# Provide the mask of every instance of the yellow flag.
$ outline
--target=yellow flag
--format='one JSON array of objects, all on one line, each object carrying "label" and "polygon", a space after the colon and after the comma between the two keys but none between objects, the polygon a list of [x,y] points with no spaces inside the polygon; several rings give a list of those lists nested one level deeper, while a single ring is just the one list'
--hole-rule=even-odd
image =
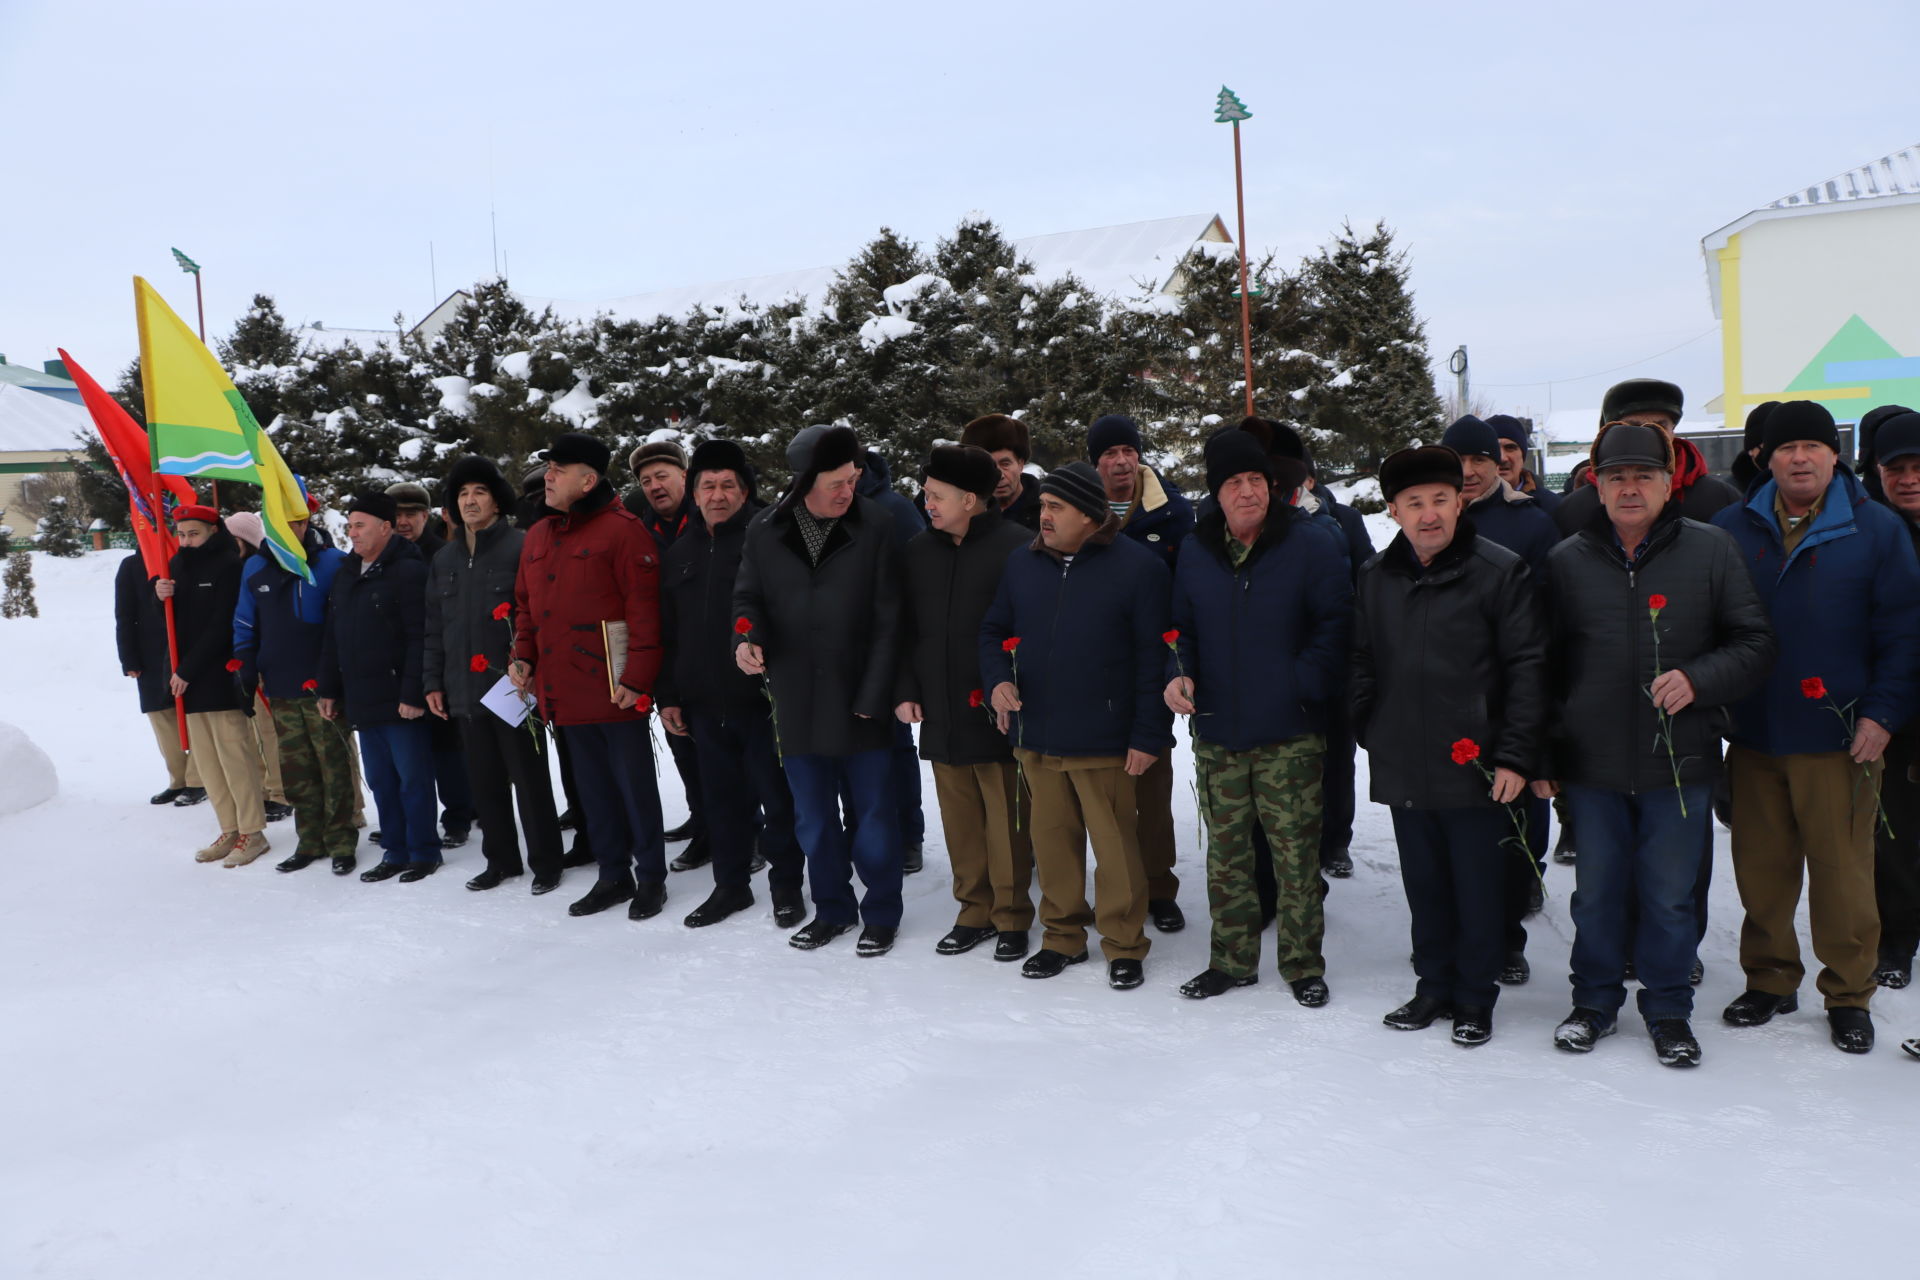
[{"label": "yellow flag", "polygon": [[156,473],[255,483],[262,488],[261,512],[269,552],[284,567],[312,581],[304,550],[289,525],[308,516],[304,493],[217,359],[143,278],[134,277],[146,414]]}]

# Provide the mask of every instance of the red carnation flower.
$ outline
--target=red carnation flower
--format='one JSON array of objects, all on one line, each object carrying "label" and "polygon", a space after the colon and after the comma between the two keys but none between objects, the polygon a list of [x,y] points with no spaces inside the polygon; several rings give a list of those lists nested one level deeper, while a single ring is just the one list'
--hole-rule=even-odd
[{"label": "red carnation flower", "polygon": [[301,687],[304,692],[313,693],[317,692],[317,680],[310,679],[303,682]]},{"label": "red carnation flower", "polygon": [[1661,611],[1667,606],[1668,602],[1667,598],[1662,594],[1654,594],[1649,597],[1648,605],[1650,609],[1655,612]]},{"label": "red carnation flower", "polygon": [[648,713],[652,707],[652,700],[648,694],[640,694],[634,704],[637,711],[643,714]]},{"label": "red carnation flower", "polygon": [[510,602],[503,602],[496,606],[491,615],[495,620],[504,620],[508,618],[511,612],[512,606]]},{"label": "red carnation flower", "polygon": [[1003,641],[1001,646],[1004,652],[1015,653],[1021,641],[1019,636],[1010,637]]},{"label": "red carnation flower", "polygon": [[1180,637],[1180,633],[1178,629],[1172,629],[1163,633],[1161,639],[1170,646],[1176,645]]},{"label": "red carnation flower", "polygon": [[983,690],[976,688],[969,693],[968,698],[968,705],[972,708],[980,708],[984,702]]},{"label": "red carnation flower", "polygon": [[475,673],[484,673],[488,668],[488,662],[483,654],[475,654],[470,658],[469,669]]},{"label": "red carnation flower", "polygon": [[1480,755],[1480,747],[1473,739],[1463,738],[1452,744],[1451,755],[1453,762],[1457,765],[1463,765],[1474,762]]},{"label": "red carnation flower", "polygon": [[746,617],[743,616],[736,619],[734,626],[734,630],[736,634],[744,636],[750,634],[752,629],[752,622]]},{"label": "red carnation flower", "polygon": [[1804,678],[1800,683],[1800,688],[1804,697],[1810,700],[1816,700],[1826,697],[1828,692],[1821,677],[1815,676]]},{"label": "red carnation flower", "polygon": [[225,670],[230,673],[238,673],[242,668],[242,662],[236,658],[228,661],[225,665]]}]

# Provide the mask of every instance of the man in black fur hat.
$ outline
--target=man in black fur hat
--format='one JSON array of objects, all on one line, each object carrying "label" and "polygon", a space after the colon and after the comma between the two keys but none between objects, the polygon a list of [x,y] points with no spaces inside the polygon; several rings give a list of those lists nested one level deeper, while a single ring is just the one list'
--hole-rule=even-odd
[{"label": "man in black fur hat", "polygon": [[[816,917],[789,939],[797,949],[815,949],[864,923],[858,954],[875,957],[891,950],[900,923],[903,858],[891,773],[892,689],[899,639],[900,565],[892,519],[879,504],[856,493],[865,452],[852,428],[832,427],[815,432],[794,461],[796,481],[778,503],[749,526],[734,587],[735,659],[743,673],[768,677],[777,740],[795,803],[798,836],[806,856]],[[856,828],[850,840],[839,810],[843,786],[849,793]],[[857,902],[851,888],[855,869],[866,891]]]},{"label": "man in black fur hat", "polygon": [[981,448],[989,454],[996,466],[997,478],[991,502],[1003,519],[1037,532],[1039,520],[1039,482],[1024,471],[1031,458],[1030,432],[1024,423],[1008,415],[990,414],[975,419],[962,429],[960,445]]},{"label": "man in black fur hat", "polygon": [[1506,872],[1510,859],[1530,856],[1505,807],[1519,797],[1541,761],[1547,712],[1545,639],[1540,606],[1521,557],[1477,535],[1462,510],[1463,469],[1458,455],[1443,446],[1424,446],[1391,454],[1380,467],[1381,490],[1400,533],[1361,573],[1356,598],[1351,696],[1359,741],[1369,751],[1372,800],[1390,806],[1412,925],[1417,985],[1415,997],[1383,1020],[1392,1029],[1416,1030],[1450,1016],[1455,1043],[1473,1047],[1490,1039],[1505,939]]},{"label": "man in black fur hat", "polygon": [[732,598],[748,527],[763,508],[755,492],[755,473],[738,444],[719,439],[702,442],[693,453],[687,478],[696,516],[667,552],[662,565],[662,634],[668,651],[657,690],[663,726],[697,753],[697,771],[708,827],[714,882],[713,893],[684,920],[691,929],[715,924],[753,905],[754,841],[771,867],[768,877],[775,925],[788,929],[804,920],[804,857],[797,841],[793,800],[780,762],[763,682],[741,671],[730,655],[736,632]]},{"label": "man in black fur hat", "polygon": [[524,873],[514,808],[525,831],[534,894],[548,893],[560,883],[562,860],[560,828],[539,729],[510,725],[479,702],[506,672],[513,636],[512,603],[525,532],[507,523],[516,496],[491,460],[471,455],[455,461],[444,482],[444,503],[459,518],[448,541],[428,564],[424,682],[429,709],[439,720],[456,725],[481,829],[486,868],[466,883],[470,890],[487,890]]}]

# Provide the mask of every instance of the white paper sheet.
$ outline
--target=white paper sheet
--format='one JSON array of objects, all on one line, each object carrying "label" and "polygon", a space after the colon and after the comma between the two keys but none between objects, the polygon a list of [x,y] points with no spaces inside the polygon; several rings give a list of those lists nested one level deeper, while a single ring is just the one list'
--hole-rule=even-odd
[{"label": "white paper sheet", "polygon": [[504,676],[480,698],[481,705],[515,728],[522,724],[533,709],[534,701],[515,689],[510,677]]}]

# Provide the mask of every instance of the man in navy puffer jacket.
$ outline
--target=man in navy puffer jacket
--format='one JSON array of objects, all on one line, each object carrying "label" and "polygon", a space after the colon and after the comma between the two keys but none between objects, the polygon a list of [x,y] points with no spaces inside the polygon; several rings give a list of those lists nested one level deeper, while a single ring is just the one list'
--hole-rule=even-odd
[{"label": "man in navy puffer jacket", "polygon": [[1252,433],[1230,428],[1207,440],[1205,457],[1211,505],[1181,549],[1175,577],[1165,700],[1174,712],[1191,716],[1198,776],[1209,833],[1209,897],[1214,922],[1209,968],[1181,988],[1191,998],[1207,998],[1257,981],[1261,916],[1254,871],[1256,826],[1265,831],[1273,859],[1279,921],[1278,968],[1302,1005],[1325,1004],[1322,889],[1318,874],[1326,703],[1342,682],[1351,622],[1352,591],[1341,538],[1294,507],[1272,503],[1273,465]]},{"label": "man in navy puffer jacket", "polygon": [[[1043,949],[1025,961],[1024,976],[1044,979],[1086,959],[1086,924],[1096,923],[1115,989],[1137,988],[1143,980],[1147,883],[1138,832],[1138,779],[1171,748],[1171,719],[1162,697],[1169,573],[1157,556],[1121,534],[1096,471],[1076,461],[1051,472],[1041,483],[1041,535],[1011,557],[980,629],[981,673],[1032,796],[1032,841],[1042,896]],[[1085,901],[1085,847],[1090,836],[1096,857],[1095,905]]]},{"label": "man in navy puffer jacket", "polygon": [[1735,705],[1728,763],[1734,814],[1733,861],[1744,910],[1740,955],[1748,988],[1723,1014],[1733,1025],[1759,1025],[1797,1008],[1797,989],[1804,974],[1793,918],[1806,879],[1814,953],[1824,965],[1816,984],[1825,997],[1834,1044],[1845,1052],[1864,1053],[1872,1047],[1871,1000],[1880,928],[1874,893],[1874,834],[1882,756],[1892,731],[1902,728],[1916,710],[1916,662],[1920,660],[1920,565],[1899,516],[1871,501],[1861,483],[1839,463],[1839,438],[1831,414],[1814,401],[1782,403],[1766,420],[1760,473],[1745,503],[1723,509],[1713,520],[1738,542],[1778,638],[1779,660],[1760,690]]}]

